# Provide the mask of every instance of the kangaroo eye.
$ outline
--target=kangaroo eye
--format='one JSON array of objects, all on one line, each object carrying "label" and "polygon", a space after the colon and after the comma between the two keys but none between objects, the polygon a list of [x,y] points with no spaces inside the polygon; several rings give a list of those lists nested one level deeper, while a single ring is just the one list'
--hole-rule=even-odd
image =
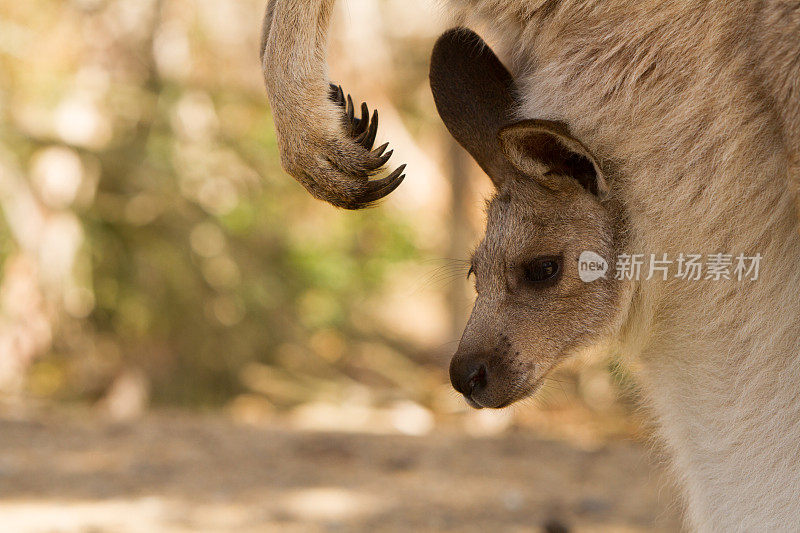
[{"label": "kangaroo eye", "polygon": [[548,281],[555,281],[561,270],[561,259],[557,257],[539,257],[525,265],[525,278],[531,283],[540,283]]}]

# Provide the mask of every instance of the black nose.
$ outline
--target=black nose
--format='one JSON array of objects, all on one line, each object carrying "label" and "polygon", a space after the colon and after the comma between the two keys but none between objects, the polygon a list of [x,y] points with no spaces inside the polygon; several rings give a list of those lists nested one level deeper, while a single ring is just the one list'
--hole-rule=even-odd
[{"label": "black nose", "polygon": [[450,376],[452,385],[456,390],[464,395],[467,399],[472,400],[472,396],[486,388],[487,384],[487,370],[485,364],[466,361],[456,357],[452,362],[450,368]]}]

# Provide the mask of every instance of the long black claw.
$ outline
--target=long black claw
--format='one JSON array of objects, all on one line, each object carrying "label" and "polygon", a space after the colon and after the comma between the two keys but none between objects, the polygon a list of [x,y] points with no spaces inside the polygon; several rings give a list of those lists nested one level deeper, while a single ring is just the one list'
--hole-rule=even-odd
[{"label": "long black claw", "polygon": [[390,183],[384,187],[379,190],[376,190],[373,194],[375,199],[370,199],[369,202],[374,202],[383,198],[387,196],[397,189],[401,185],[407,175],[402,174],[397,177]]},{"label": "long black claw", "polygon": [[389,144],[388,142],[384,143],[384,144],[372,151],[371,155],[378,157],[382,155],[388,146]]},{"label": "long black claw", "polygon": [[371,150],[374,144],[377,132],[378,126],[378,111],[374,109],[367,134],[363,140],[358,142],[366,149]]},{"label": "long black claw", "polygon": [[369,191],[360,199],[366,204],[374,202],[386,196],[395,190],[402,182],[405,178],[403,171],[407,165],[403,164],[390,174],[384,178],[371,182]]},{"label": "long black claw", "polygon": [[370,168],[373,170],[377,170],[386,164],[393,153],[393,150],[391,150],[385,154],[384,153],[389,144],[388,142],[382,145],[371,152],[370,155],[379,159],[370,164]]},{"label": "long black claw", "polygon": [[381,180],[376,180],[372,183],[376,185],[384,185],[392,181],[402,174],[405,169],[407,165],[406,164],[402,164],[390,174],[384,178],[380,179]]},{"label": "long black claw", "polygon": [[349,125],[352,129],[354,122],[354,105],[351,97],[348,93],[346,100],[346,117]]},{"label": "long black claw", "polygon": [[330,98],[337,104],[341,106],[345,106],[345,100],[343,90],[341,86],[338,86],[332,83],[329,84],[330,90]]},{"label": "long black claw", "polygon": [[353,136],[360,136],[363,132],[367,131],[369,123],[369,111],[368,107],[366,103],[361,103],[361,118],[355,121],[353,131]]},{"label": "long black claw", "polygon": [[386,164],[391,157],[393,153],[393,150],[391,150],[385,154],[379,159],[377,168],[379,168]]},{"label": "long black claw", "polygon": [[[362,171],[356,172],[356,176],[362,179],[368,176],[385,165],[393,154],[393,150],[386,151],[388,147],[388,142],[373,150],[379,123],[379,116],[378,111],[374,110],[371,117],[369,109],[366,103],[362,103],[360,107],[360,118],[355,117],[356,110],[351,95],[345,94],[341,86],[330,83],[329,88],[329,96],[331,100],[342,108],[345,131],[355,142],[369,152],[370,163]],[[369,206],[393,192],[405,179],[403,172],[406,167],[405,163],[385,177],[369,182],[366,191],[353,203],[344,206],[350,209],[356,209]]]},{"label": "long black claw", "polygon": [[362,103],[360,107],[360,118],[355,118],[355,106],[350,94],[345,94],[341,86],[329,83],[329,95],[331,100],[338,105],[343,108],[345,127],[347,133],[366,149],[371,150],[377,130],[377,113],[373,114],[372,122],[370,119],[369,109],[366,103]]}]

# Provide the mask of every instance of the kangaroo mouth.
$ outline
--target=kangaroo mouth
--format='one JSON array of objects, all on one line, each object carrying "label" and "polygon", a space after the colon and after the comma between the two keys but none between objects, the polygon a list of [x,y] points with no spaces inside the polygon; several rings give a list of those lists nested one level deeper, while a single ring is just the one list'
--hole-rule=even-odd
[{"label": "kangaroo mouth", "polygon": [[475,409],[481,409],[485,408],[496,409],[502,409],[507,407],[536,393],[546,378],[546,374],[536,378],[533,382],[528,382],[527,376],[514,382],[510,388],[511,392],[506,397],[506,398],[498,403],[490,403],[487,398],[482,402],[480,396],[463,394],[465,400],[469,406]]},{"label": "kangaroo mouth", "polygon": [[543,384],[546,378],[556,365],[553,365],[541,375],[530,381],[528,375],[517,381],[512,387],[512,391],[507,400],[495,408],[501,409],[509,406],[517,402],[525,399],[531,397],[536,394]]},{"label": "kangaroo mouth", "polygon": [[475,409],[482,409],[485,407],[479,403],[472,398],[473,397],[466,395],[462,395],[469,406]]},{"label": "kangaroo mouth", "polygon": [[467,404],[474,409],[501,409],[532,395],[540,388],[548,374],[553,370],[557,361],[541,360],[537,362],[521,360],[500,361],[496,359],[487,365],[486,359],[457,354],[451,362],[450,369],[451,382],[455,390],[462,394]]}]

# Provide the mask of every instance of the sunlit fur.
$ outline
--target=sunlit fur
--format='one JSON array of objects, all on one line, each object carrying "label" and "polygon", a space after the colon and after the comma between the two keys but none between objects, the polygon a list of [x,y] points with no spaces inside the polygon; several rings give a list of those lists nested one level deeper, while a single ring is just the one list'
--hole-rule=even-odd
[{"label": "sunlit fur", "polygon": [[[269,0],[264,18],[260,53],[265,83],[272,110],[283,168],[316,197],[344,209],[361,209],[372,205],[395,189],[403,180],[403,165],[379,181],[369,179],[389,160],[390,152],[384,153],[386,146],[373,150],[345,132],[344,109],[331,96],[325,53],[328,29],[334,0]],[[377,124],[377,115],[370,121]]]},{"label": "sunlit fur", "polygon": [[[579,278],[578,259],[583,250],[592,250],[604,257],[613,257],[622,250],[625,224],[613,202],[601,203],[570,177],[563,176],[558,190],[546,189],[538,184],[536,176],[506,179],[489,204],[486,234],[472,256],[472,267],[478,296],[461,341],[451,364],[451,369],[483,363],[488,373],[487,385],[472,394],[471,400],[481,406],[502,407],[534,393],[557,363],[585,348],[605,341],[619,329],[624,314],[627,285],[608,276],[586,284]],[[534,284],[526,280],[525,268],[533,259],[545,256],[562,257],[560,275],[555,283]]]},{"label": "sunlit fur", "polygon": [[520,44],[510,62],[522,82],[520,116],[564,120],[610,171],[611,190],[629,219],[629,251],[645,253],[760,253],[764,256],[760,279],[746,283],[667,281],[640,281],[619,334],[622,351],[640,362],[644,395],[654,411],[688,496],[688,519],[694,529],[706,531],[794,530],[800,522],[800,300],[800,239],[794,196],[800,140],[800,2],[715,2],[623,1],[545,3],[541,9],[528,13],[533,2],[483,2],[470,2],[472,8],[503,21],[504,36]]},{"label": "sunlit fur", "polygon": [[[686,492],[689,524],[700,531],[770,531],[795,529],[800,522],[800,238],[794,191],[800,179],[800,5],[797,1],[562,0],[450,0],[455,19],[473,21],[489,31],[490,43],[510,53],[507,60],[521,87],[519,116],[562,120],[597,157],[608,174],[612,197],[628,219],[627,248],[631,253],[762,253],[761,278],[747,283],[642,280],[618,311],[624,316],[616,333],[623,352],[639,363],[644,396],[655,413]],[[334,110],[326,99],[324,36],[332,0],[281,0],[295,11],[284,18],[267,55],[284,68],[268,81],[285,162],[296,167],[312,156],[303,146],[322,146],[336,136]]]}]

